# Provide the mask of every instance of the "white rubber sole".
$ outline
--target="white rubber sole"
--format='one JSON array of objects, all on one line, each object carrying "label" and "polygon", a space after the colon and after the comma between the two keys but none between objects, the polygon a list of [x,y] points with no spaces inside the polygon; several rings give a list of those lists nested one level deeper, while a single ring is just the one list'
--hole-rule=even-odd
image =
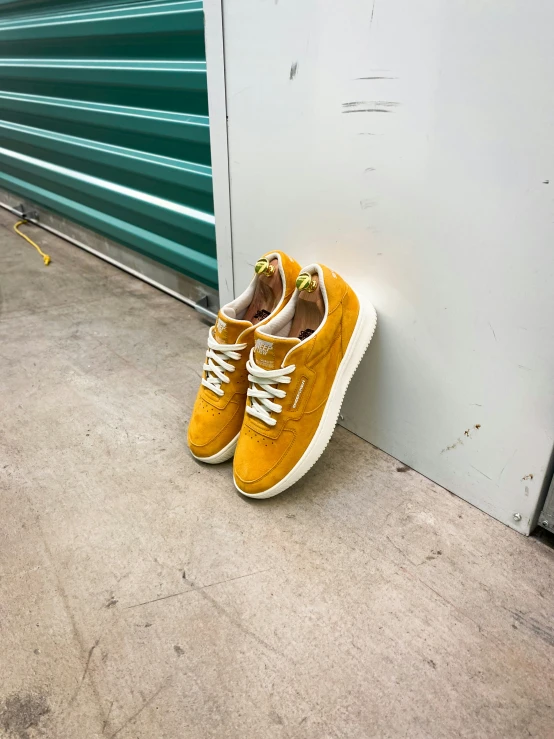
[{"label": "white rubber sole", "polygon": [[235,486],[242,495],[252,498],[265,499],[275,496],[283,492],[303,477],[317,461],[329,443],[336,425],[347,388],[370,343],[376,328],[377,316],[374,306],[368,302],[363,303],[360,298],[360,313],[346,352],[341,362],[334,381],[319,425],[309,445],[301,458],[292,470],[278,483],[269,489],[261,493],[253,494],[246,493],[239,488],[235,480]]},{"label": "white rubber sole", "polygon": [[240,434],[240,432],[230,443],[219,452],[209,457],[200,457],[196,455],[189,449],[192,456],[199,461],[208,464],[217,464],[225,462],[234,455]]}]

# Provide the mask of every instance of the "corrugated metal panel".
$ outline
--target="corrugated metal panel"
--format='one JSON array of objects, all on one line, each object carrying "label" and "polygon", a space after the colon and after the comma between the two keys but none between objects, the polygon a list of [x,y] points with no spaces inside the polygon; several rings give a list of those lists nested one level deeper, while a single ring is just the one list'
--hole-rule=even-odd
[{"label": "corrugated metal panel", "polygon": [[215,287],[217,279],[202,1],[194,0],[145,2],[0,0],[0,186],[12,190],[188,275]]}]

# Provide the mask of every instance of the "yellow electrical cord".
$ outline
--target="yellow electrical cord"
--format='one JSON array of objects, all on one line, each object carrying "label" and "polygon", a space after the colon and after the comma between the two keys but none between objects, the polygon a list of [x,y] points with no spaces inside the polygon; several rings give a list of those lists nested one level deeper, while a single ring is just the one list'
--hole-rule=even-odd
[{"label": "yellow electrical cord", "polygon": [[20,231],[19,227],[29,222],[25,220],[20,220],[13,227],[15,232],[21,237],[34,247],[43,258],[45,266],[49,266],[51,259],[49,255],[45,254],[37,244],[25,234]]}]

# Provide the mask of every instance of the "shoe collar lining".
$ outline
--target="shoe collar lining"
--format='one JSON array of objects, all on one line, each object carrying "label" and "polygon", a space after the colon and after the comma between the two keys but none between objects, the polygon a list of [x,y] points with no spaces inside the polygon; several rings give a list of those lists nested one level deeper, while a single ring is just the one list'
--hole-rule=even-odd
[{"label": "shoe collar lining", "polygon": [[[224,317],[234,320],[242,320],[242,317],[249,306],[253,298],[256,285],[259,275],[255,274],[251,281],[243,293],[220,309]],[[282,293],[279,301],[271,313],[274,314],[281,306],[284,300],[286,293],[286,278],[280,253],[267,254],[266,257],[271,262],[274,258],[278,260],[278,267],[282,282]],[[259,322],[257,326],[261,325],[264,322]],[[271,319],[268,316],[265,320]],[[252,324],[249,322],[249,328]]]},{"label": "shoe collar lining", "polygon": [[[267,336],[274,339],[285,338],[295,338],[287,336],[294,316],[298,300],[300,295],[300,290],[296,289],[291,299],[285,308],[273,318],[268,320],[263,326],[262,333]],[[281,365],[284,367],[289,355],[300,346],[313,339],[324,325],[328,316],[328,300],[322,267],[318,264],[311,264],[301,270],[301,273],[317,274],[319,279],[319,285],[322,295],[325,309],[323,317],[321,322],[317,329],[308,337],[293,346],[285,356]]]}]

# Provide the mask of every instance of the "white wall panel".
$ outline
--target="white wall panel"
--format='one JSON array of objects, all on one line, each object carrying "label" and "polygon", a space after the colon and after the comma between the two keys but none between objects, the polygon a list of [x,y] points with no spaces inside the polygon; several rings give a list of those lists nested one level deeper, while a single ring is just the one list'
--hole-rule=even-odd
[{"label": "white wall panel", "polygon": [[372,294],[380,319],[377,334],[346,398],[343,425],[524,534],[530,530],[553,447],[554,293],[552,289],[554,258],[554,43],[554,5],[549,2],[462,0],[226,0],[223,5],[234,274],[236,290],[242,289],[259,254],[275,247],[289,251],[301,262],[323,261]]}]

